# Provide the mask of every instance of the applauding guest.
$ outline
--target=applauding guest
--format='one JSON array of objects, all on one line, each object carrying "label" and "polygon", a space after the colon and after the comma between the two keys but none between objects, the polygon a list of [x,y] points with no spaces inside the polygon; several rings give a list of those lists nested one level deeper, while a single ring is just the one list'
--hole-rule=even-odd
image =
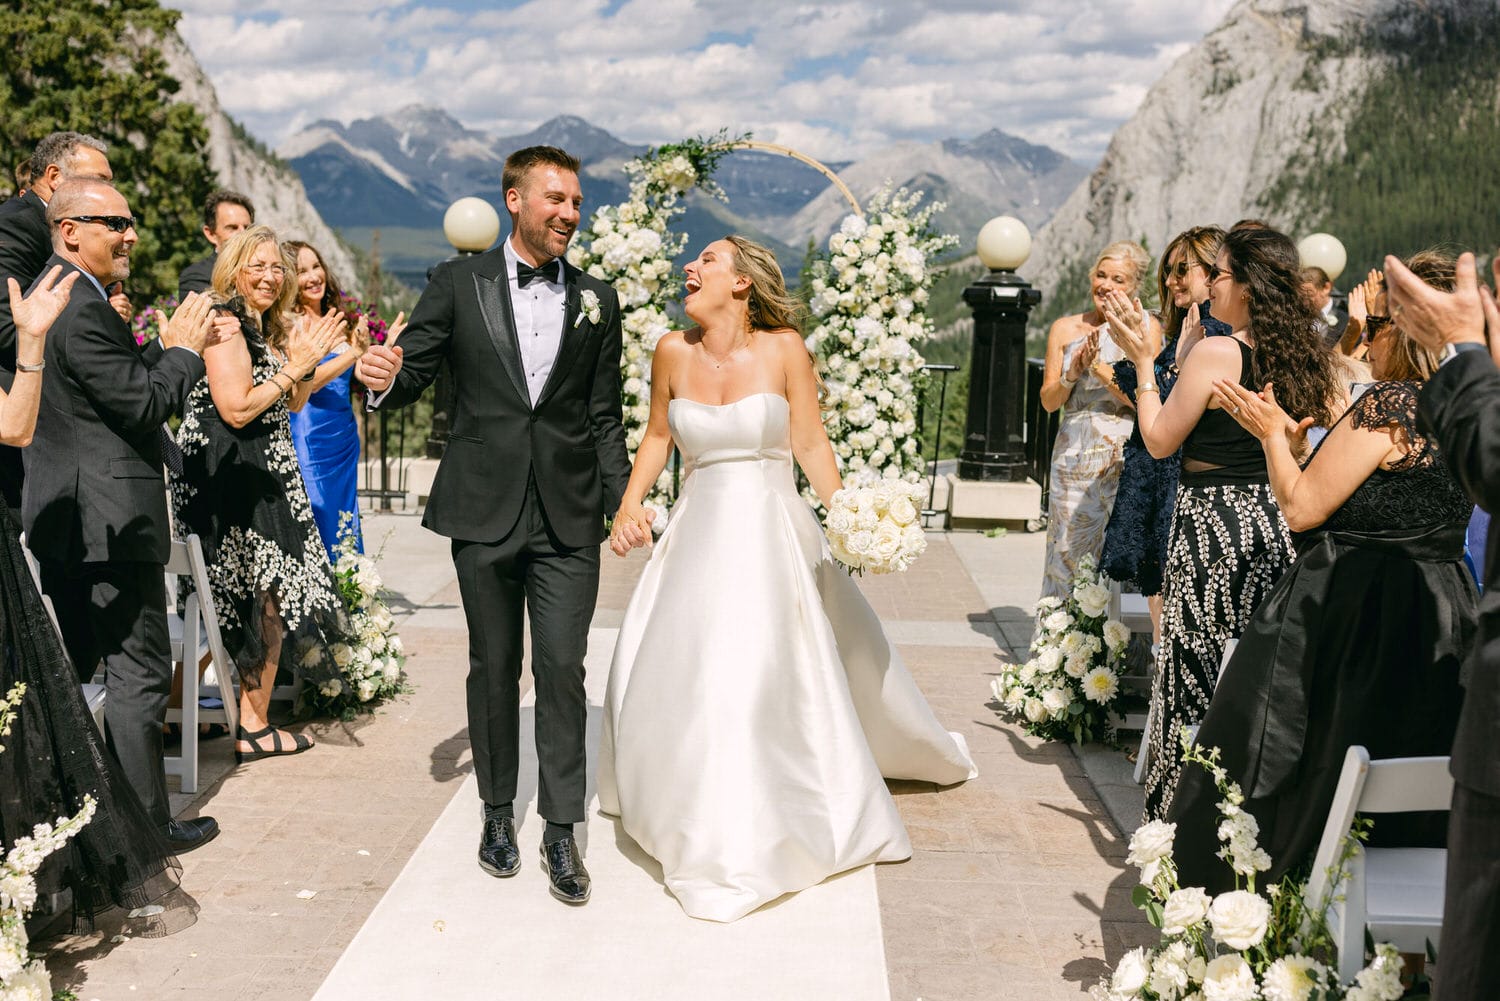
[{"label": "applauding guest", "polygon": [[[1170,805],[1180,769],[1178,728],[1199,723],[1210,702],[1226,642],[1237,637],[1291,560],[1290,538],[1267,479],[1266,461],[1260,445],[1214,398],[1215,380],[1233,380],[1253,390],[1271,380],[1292,417],[1328,426],[1344,399],[1331,357],[1316,334],[1314,310],[1301,291],[1296,248],[1286,236],[1270,229],[1241,229],[1229,232],[1208,275],[1212,315],[1232,327],[1232,336],[1205,338],[1190,350],[1169,401],[1160,401],[1158,387],[1141,382],[1136,391],[1140,434],[1152,456],[1165,457],[1182,448],[1182,468],[1164,577],[1162,654],[1152,686],[1151,765],[1147,780],[1146,819],[1160,819]],[[1104,304],[1112,333],[1139,371],[1149,371],[1158,348],[1141,320],[1139,303],[1112,291]]]},{"label": "applauding guest", "polygon": [[[332,562],[341,524],[346,514],[352,517],[351,527],[359,551],[363,551],[358,509],[357,486],[360,441],[351,401],[352,366],[371,344],[367,318],[362,315],[352,327],[345,325],[344,335],[316,367],[305,406],[291,413],[291,431],[319,534]],[[290,321],[294,329],[318,322],[341,307],[342,295],[319,252],[306,242],[288,241],[284,246],[296,263],[296,297]],[[386,340],[390,344],[399,334],[403,320],[399,315]]]},{"label": "applauding guest", "polygon": [[179,434],[184,462],[170,480],[174,512],[182,531],[201,536],[224,641],[243,681],[236,755],[241,760],[301,752],[312,745],[307,737],[273,728],[266,717],[278,667],[303,675],[312,684],[331,683],[340,676],[328,645],[343,635],[343,609],[305,491],[289,429],[288,410],[305,405],[317,364],[341,336],[342,313],[332,312],[289,333],[284,320],[295,291],[280,247],[271,229],[258,225],[229,239],[214,268],[214,297],[228,303],[234,333],[205,351],[206,377],[193,389]]},{"label": "applauding guest", "polygon": [[[1480,602],[1478,634],[1464,669],[1465,701],[1452,751],[1451,769],[1455,782],[1449,830],[1444,928],[1437,997],[1441,1001],[1488,1001],[1500,977],[1500,801],[1500,627],[1500,541],[1492,520],[1484,566],[1485,593]],[[1465,253],[1458,260],[1454,292],[1435,291],[1392,256],[1384,260],[1393,316],[1429,350],[1440,353],[1440,368],[1423,389],[1418,406],[1419,427],[1435,435],[1450,468],[1474,503],[1493,512],[1500,505],[1500,314],[1493,293],[1478,283],[1473,255]],[[1500,255],[1495,256],[1494,278],[1500,286]]]},{"label": "applauding guest", "polygon": [[[1476,593],[1462,559],[1471,505],[1440,456],[1435,439],[1417,429],[1417,400],[1423,384],[1437,370],[1438,358],[1395,323],[1373,325],[1369,354],[1376,382],[1347,410],[1300,469],[1288,439],[1296,426],[1277,405],[1274,385],[1260,395],[1234,382],[1218,381],[1214,399],[1262,443],[1273,492],[1294,536],[1298,558],[1256,613],[1227,664],[1198,735],[1198,743],[1223,750],[1222,764],[1247,793],[1244,806],[1259,820],[1261,844],[1273,859],[1269,882],[1307,863],[1317,846],[1349,746],[1364,745],[1374,758],[1445,755],[1452,744],[1460,709],[1459,665],[1473,637]],[[1219,792],[1205,771],[1190,768],[1183,776],[1168,818],[1178,821],[1177,861],[1182,884],[1229,890],[1214,834]],[[1445,816],[1383,815],[1374,826],[1373,844],[1442,846]],[[1452,289],[1453,259],[1430,251],[1406,261],[1433,288]]]},{"label": "applauding guest", "polygon": [[184,303],[163,328],[162,337],[142,351],[106,298],[104,286],[127,277],[136,234],[126,199],[106,181],[72,180],[54,191],[46,211],[56,250],[52,263],[83,273],[46,343],[47,368],[33,443],[24,451],[27,469],[23,497],[23,524],[74,665],[86,681],[102,657],[106,676],[105,720],[111,746],[151,820],[178,853],[200,846],[218,832],[210,817],[178,822],[171,818],[162,759],[162,730],[172,678],[162,567],[169,553],[169,525],[162,481],[164,464],[175,448],[162,423],[180,408],[203,370],[201,357],[211,329],[209,301],[198,296]]},{"label": "applauding guest", "polygon": [[[1093,265],[1091,283],[1093,306],[1089,311],[1057,319],[1049,330],[1041,403],[1049,412],[1067,406],[1057,434],[1049,483],[1047,551],[1041,596],[1067,596],[1080,559],[1099,556],[1119,481],[1123,445],[1132,432],[1131,403],[1115,386],[1111,363],[1123,357],[1113,341],[1104,336],[1103,298],[1112,290],[1134,297],[1149,263],[1149,255],[1138,245],[1124,240],[1107,246]],[[1152,318],[1142,320],[1154,353],[1160,342],[1160,329]]]}]

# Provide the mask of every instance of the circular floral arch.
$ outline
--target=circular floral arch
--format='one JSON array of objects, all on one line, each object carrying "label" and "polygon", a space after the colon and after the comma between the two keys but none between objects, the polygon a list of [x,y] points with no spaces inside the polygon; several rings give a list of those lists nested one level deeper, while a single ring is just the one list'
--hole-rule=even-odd
[{"label": "circular floral arch", "polygon": [[[672,328],[666,307],[680,294],[681,278],[671,262],[684,248],[688,236],[671,231],[671,222],[685,211],[680,199],[696,188],[723,200],[725,196],[711,176],[723,156],[735,149],[756,149],[788,155],[824,173],[847,200],[853,210],[806,267],[811,286],[804,291],[812,318],[806,342],[827,388],[824,418],[845,481],[896,478],[918,481],[923,473],[914,408],[925,375],[918,345],[932,336],[933,325],[925,310],[932,277],[930,258],[957,240],[933,232],[929,224],[940,203],[918,207],[922,193],[887,187],[875,194],[864,211],[847,185],[822,163],[789,147],[721,134],[655,147],[624,166],[631,186],[626,201],[599,209],[568,254],[571,262],[614,287],[620,296],[623,329],[622,394],[627,443],[633,455],[641,440],[649,414],[651,355],[658,340]],[[673,473],[664,471],[647,502],[657,511],[656,526],[665,526]]]}]

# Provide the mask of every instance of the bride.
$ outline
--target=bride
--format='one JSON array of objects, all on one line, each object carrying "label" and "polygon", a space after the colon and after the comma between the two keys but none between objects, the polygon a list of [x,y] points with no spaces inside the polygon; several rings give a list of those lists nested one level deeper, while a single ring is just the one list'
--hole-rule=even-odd
[{"label": "bride", "polygon": [[857,866],[910,857],[910,843],[882,776],[952,784],[976,775],[965,744],[940,726],[855,583],[833,560],[818,521],[793,484],[793,456],[826,507],[842,483],[820,416],[818,379],[794,323],[796,307],[770,250],[733,235],[710,244],[686,268],[686,312],[697,328],[664,336],[654,352],[649,422],[611,534],[611,547],[619,556],[650,540],[650,516],[641,503],[676,445],[686,465],[684,486],[622,621],[606,692],[599,780],[600,805],[661,865],[666,886],[690,916],[733,922],[763,904]]}]

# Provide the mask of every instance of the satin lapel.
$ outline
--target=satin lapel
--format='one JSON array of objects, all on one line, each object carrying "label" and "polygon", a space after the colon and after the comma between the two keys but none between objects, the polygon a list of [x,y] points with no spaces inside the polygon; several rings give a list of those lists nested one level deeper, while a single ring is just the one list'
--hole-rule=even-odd
[{"label": "satin lapel", "polygon": [[489,337],[504,369],[520,399],[529,405],[530,397],[524,377],[509,295],[509,284],[502,256],[500,275],[488,276],[476,272],[473,277],[477,298]]},{"label": "satin lapel", "polygon": [[590,329],[586,319],[581,317],[580,291],[578,287],[579,271],[564,262],[566,288],[564,324],[559,349],[547,381],[540,394],[537,403],[538,408],[554,393],[565,378],[578,352],[585,341]]}]

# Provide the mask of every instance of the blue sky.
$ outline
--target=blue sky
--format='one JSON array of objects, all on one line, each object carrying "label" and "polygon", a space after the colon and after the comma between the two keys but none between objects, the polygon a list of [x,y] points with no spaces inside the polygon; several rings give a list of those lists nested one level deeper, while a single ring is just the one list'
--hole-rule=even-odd
[{"label": "blue sky", "polygon": [[398,0],[185,0],[180,30],[214,82],[224,107],[272,146],[321,117],[349,121],[420,103],[440,106],[471,127],[502,134],[523,133],[556,114],[575,114],[631,142],[657,143],[724,128],[795,146],[823,159],[852,159],[896,141],[971,137],[994,127],[1052,146],[1090,166],[1169,64],[1220,20],[1233,0],[907,0],[530,0],[405,2]]}]

